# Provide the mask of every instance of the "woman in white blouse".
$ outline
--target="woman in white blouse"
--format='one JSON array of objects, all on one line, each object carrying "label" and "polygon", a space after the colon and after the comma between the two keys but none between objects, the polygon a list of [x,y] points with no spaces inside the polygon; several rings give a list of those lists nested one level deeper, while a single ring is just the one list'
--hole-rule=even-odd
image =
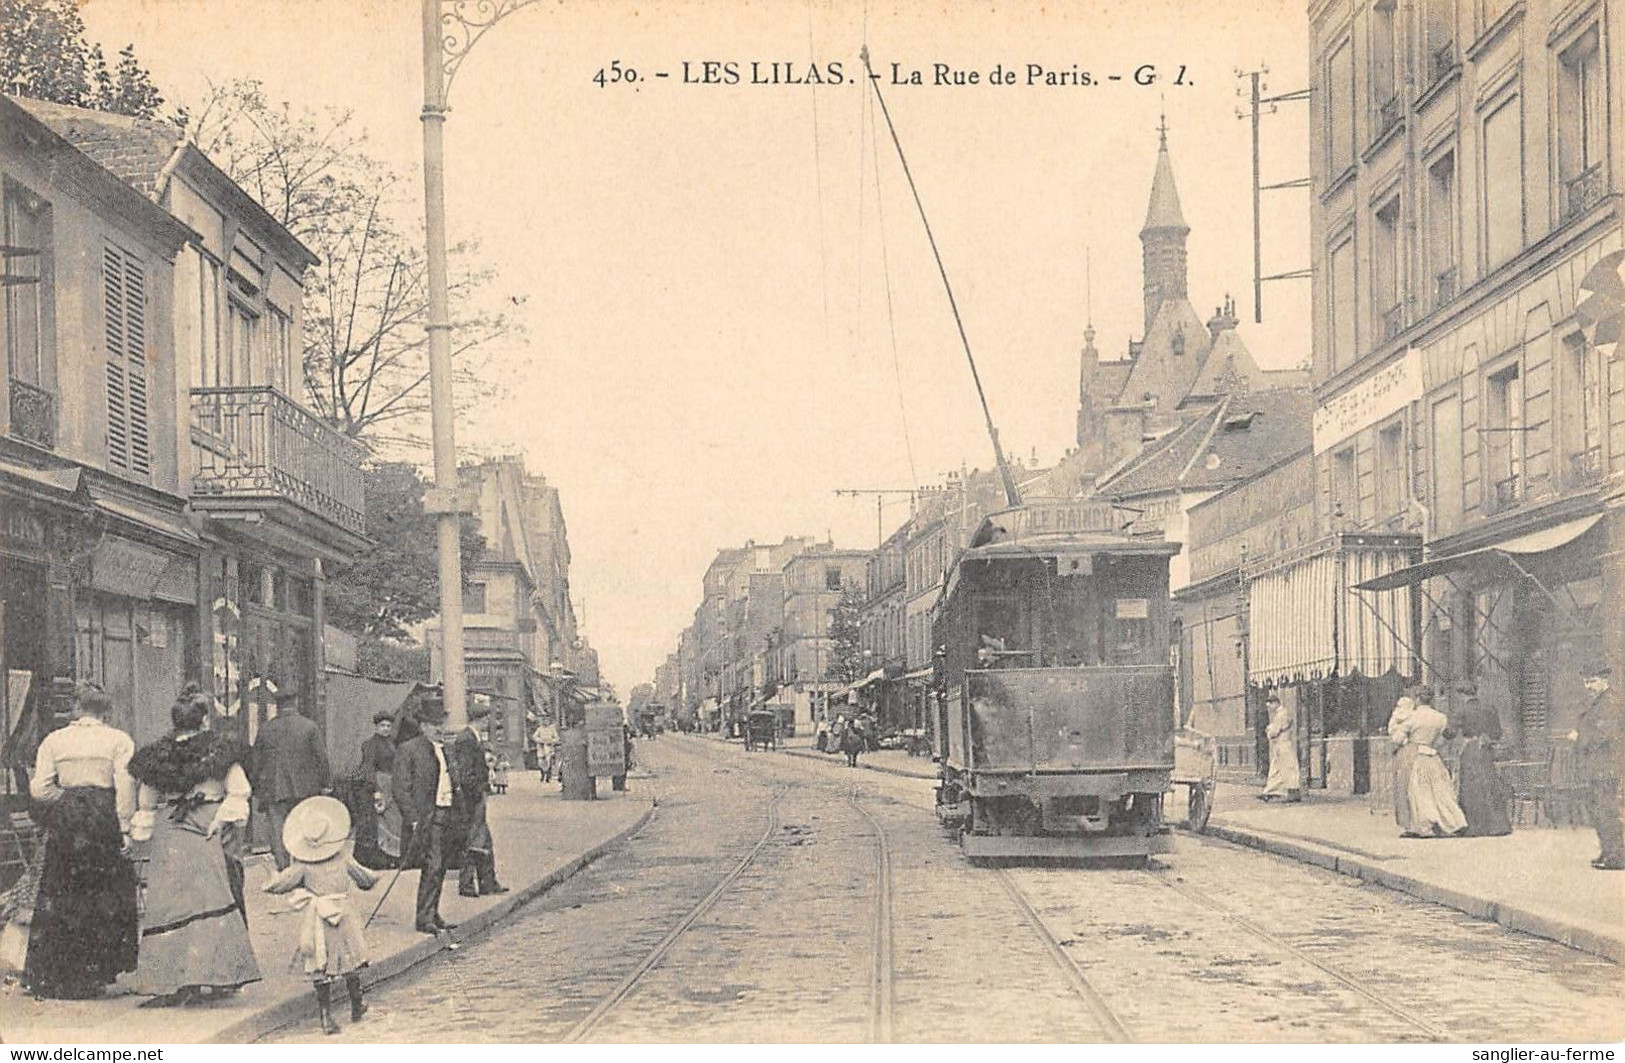
[{"label": "woman in white blouse", "polygon": [[135,747],[129,735],[104,722],[114,706],[109,695],[89,684],[80,691],[73,722],[44,737],[38,750],[30,786],[36,817],[46,830],[39,889],[30,929],[23,981],[35,996],[65,999],[93,998],[121,972],[135,970],[137,955],[136,877],[128,856],[134,785],[127,769]]},{"label": "woman in white blouse", "polygon": [[187,1003],[210,991],[231,990],[260,978],[241,900],[241,885],[225,849],[226,838],[242,828],[248,817],[250,786],[242,765],[248,751],[241,743],[206,728],[210,713],[209,699],[189,690],[172,708],[173,732],[136,753],[129,770],[140,786],[132,826],[133,839],[150,842],[140,961],[131,983],[137,991],[155,995],[144,1007]]}]

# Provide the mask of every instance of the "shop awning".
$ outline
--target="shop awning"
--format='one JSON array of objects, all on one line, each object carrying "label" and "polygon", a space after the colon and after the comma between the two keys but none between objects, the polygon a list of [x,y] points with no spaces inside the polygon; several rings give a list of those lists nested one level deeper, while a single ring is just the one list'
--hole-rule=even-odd
[{"label": "shop awning", "polygon": [[1599,513],[1515,537],[1491,546],[1467,550],[1404,567],[1358,584],[1356,590],[1379,592],[1412,585],[1437,575],[1465,567],[1479,560],[1498,554],[1527,555],[1544,553],[1566,545],[1587,532],[1602,519]]},{"label": "shop awning", "polygon": [[1413,668],[1412,594],[1405,588],[1367,595],[1355,591],[1358,582],[1377,579],[1411,564],[1418,548],[1413,537],[1345,537],[1328,541],[1322,550],[1259,575],[1249,585],[1249,680],[1256,684],[1284,684],[1336,674],[1382,675],[1394,670],[1407,675]]}]

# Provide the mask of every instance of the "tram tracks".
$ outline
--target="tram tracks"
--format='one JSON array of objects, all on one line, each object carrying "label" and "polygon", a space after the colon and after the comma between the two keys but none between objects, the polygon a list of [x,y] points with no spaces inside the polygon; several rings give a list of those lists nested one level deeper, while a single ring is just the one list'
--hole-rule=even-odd
[{"label": "tram tracks", "polygon": [[779,833],[780,822],[779,805],[790,788],[781,784],[773,793],[768,804],[767,824],[762,834],[704,898],[690,909],[614,988],[560,1038],[561,1043],[579,1043],[599,1027],[612,1012],[633,993],[646,976],[655,969],[680,938],[713,907]]},{"label": "tram tracks", "polygon": [[874,926],[870,1029],[872,1042],[884,1044],[893,1041],[894,985],[894,938],[892,872],[892,855],[890,841],[880,821],[859,799],[854,787],[848,794],[849,803],[871,824],[876,841],[876,908]]}]

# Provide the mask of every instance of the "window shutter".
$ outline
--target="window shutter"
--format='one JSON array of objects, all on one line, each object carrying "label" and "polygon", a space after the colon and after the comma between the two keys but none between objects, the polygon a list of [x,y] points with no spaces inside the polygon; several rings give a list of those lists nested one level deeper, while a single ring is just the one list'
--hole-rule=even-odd
[{"label": "window shutter", "polygon": [[105,245],[104,250],[103,273],[106,335],[107,421],[108,458],[110,468],[119,471],[129,472],[129,404],[126,380],[127,362],[124,320],[124,273],[122,251],[113,245]]},{"label": "window shutter", "polygon": [[111,469],[144,479],[151,472],[151,441],[145,324],[146,298],[143,262],[133,255],[110,243],[104,246],[103,275],[106,346],[108,460]]}]

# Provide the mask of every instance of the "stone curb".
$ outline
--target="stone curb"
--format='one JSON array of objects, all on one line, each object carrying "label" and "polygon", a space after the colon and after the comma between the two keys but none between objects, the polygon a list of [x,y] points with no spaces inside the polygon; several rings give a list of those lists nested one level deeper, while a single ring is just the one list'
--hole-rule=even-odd
[{"label": "stone curb", "polygon": [[1625,963],[1625,936],[1416,878],[1326,847],[1214,822],[1208,826],[1207,834],[1235,844],[1280,855],[1401,892],[1527,934],[1551,940],[1568,947],[1620,963]]},{"label": "stone curb", "polygon": [[[929,774],[923,774],[887,766],[868,763],[864,763],[860,760],[858,767],[867,770],[907,778],[932,780],[938,777],[934,771]],[[809,750],[787,748],[780,751],[786,754],[818,761],[826,761],[831,755]]]},{"label": "stone curb", "polygon": [[[654,815],[656,807],[651,805],[632,823],[586,851],[568,859],[525,887],[517,888],[499,902],[461,922],[455,931],[416,944],[369,962],[363,984],[370,986],[394,978],[445,950],[450,943],[463,941],[484,932],[525,904],[567,880],[642,829]],[[307,985],[297,992],[273,1002],[213,1033],[203,1043],[226,1044],[248,1044],[273,1031],[315,1015],[315,998]]]}]

